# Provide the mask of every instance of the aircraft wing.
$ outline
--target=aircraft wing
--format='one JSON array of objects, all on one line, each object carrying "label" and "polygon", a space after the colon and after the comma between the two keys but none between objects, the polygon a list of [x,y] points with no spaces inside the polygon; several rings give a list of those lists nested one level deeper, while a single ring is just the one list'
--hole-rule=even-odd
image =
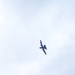
[{"label": "aircraft wing", "polygon": [[42,43],[41,39],[40,41],[40,45],[43,46]]},{"label": "aircraft wing", "polygon": [[44,49],[42,49],[45,54],[47,54]]}]

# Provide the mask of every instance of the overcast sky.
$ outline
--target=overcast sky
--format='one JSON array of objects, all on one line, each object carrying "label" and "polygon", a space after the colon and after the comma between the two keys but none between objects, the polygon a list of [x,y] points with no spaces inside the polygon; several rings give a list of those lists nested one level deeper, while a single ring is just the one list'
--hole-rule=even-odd
[{"label": "overcast sky", "polygon": [[[75,75],[75,36],[75,0],[0,0],[0,75]],[[48,50],[46,51],[47,53],[47,55],[44,54],[42,50],[39,49],[40,44],[40,40],[42,40],[43,44],[46,44]]]}]

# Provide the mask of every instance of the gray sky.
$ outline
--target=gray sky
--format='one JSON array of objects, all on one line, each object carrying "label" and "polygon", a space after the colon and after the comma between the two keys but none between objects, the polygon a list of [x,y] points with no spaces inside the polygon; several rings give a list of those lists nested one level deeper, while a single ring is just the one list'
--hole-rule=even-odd
[{"label": "gray sky", "polygon": [[[75,0],[0,0],[0,75],[75,75],[75,54],[74,56],[75,50],[75,11]],[[44,54],[39,48],[40,44],[39,42],[40,38],[42,40],[44,44],[46,44],[48,49],[47,51],[47,55]]]}]

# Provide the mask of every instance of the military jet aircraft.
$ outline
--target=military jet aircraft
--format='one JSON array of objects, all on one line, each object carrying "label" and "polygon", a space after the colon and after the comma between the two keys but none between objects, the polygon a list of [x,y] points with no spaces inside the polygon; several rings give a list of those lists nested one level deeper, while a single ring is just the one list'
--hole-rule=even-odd
[{"label": "military jet aircraft", "polygon": [[40,45],[41,45],[40,49],[42,49],[45,54],[47,54],[45,50],[46,49],[47,51],[46,45],[43,45],[41,39],[40,41]]}]

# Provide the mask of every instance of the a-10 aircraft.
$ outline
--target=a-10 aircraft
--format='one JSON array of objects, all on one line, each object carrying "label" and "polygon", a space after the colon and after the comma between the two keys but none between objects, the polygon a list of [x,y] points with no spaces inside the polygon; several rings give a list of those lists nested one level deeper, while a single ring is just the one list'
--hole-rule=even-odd
[{"label": "a-10 aircraft", "polygon": [[47,50],[46,45],[43,45],[41,39],[40,41],[40,46],[41,44],[40,50],[41,48],[46,55],[48,54],[46,52],[45,49]]}]

